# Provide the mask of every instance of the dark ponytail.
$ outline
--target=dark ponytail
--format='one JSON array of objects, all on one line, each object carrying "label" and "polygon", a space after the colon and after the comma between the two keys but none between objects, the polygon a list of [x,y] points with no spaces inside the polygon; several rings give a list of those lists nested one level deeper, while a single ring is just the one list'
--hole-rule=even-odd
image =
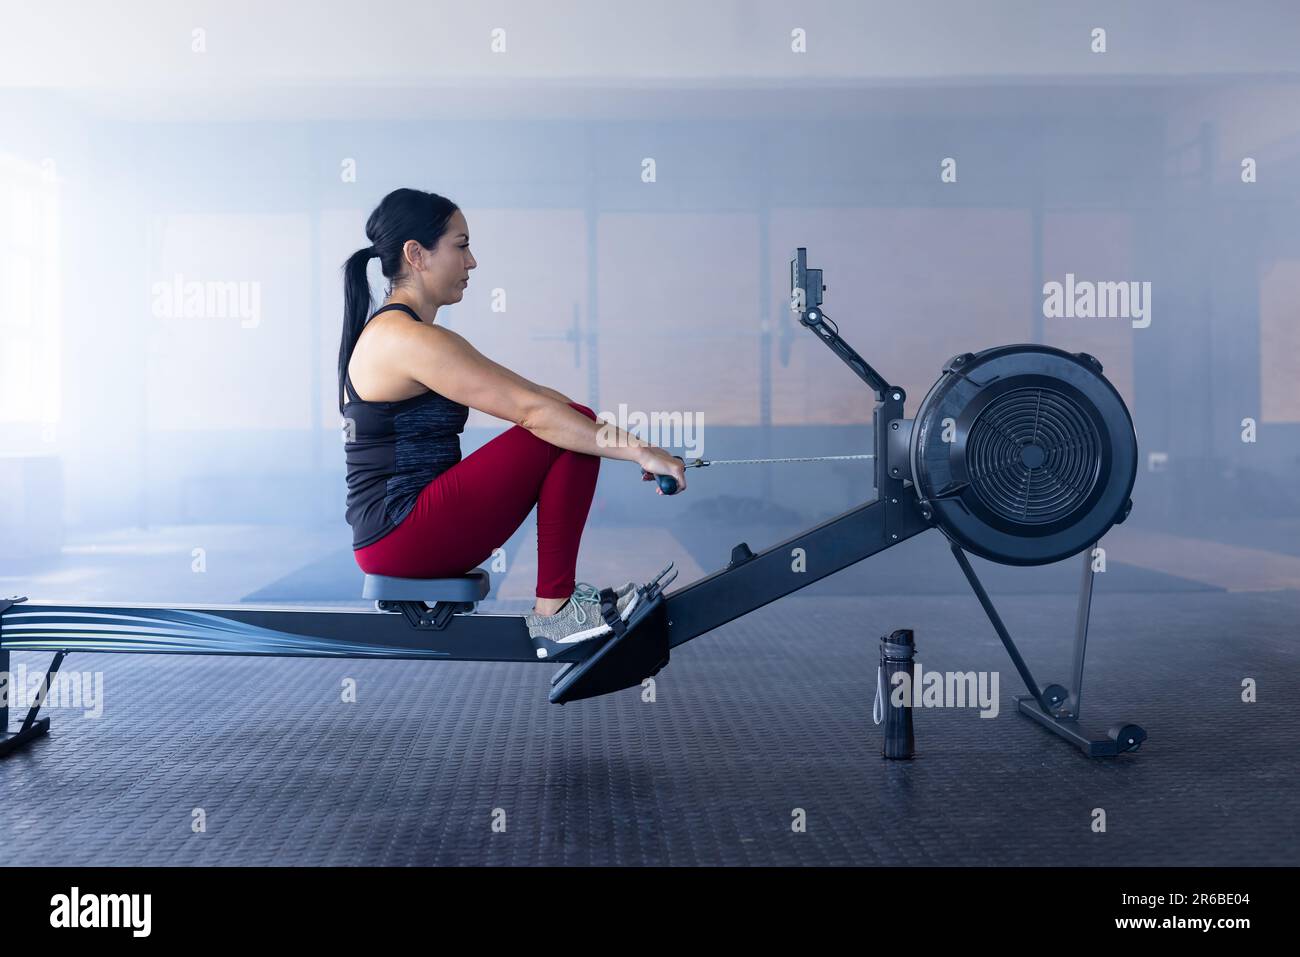
[{"label": "dark ponytail", "polygon": [[344,382],[351,355],[369,317],[372,300],[367,271],[369,260],[376,255],[380,258],[382,273],[389,281],[389,293],[405,281],[403,247],[408,240],[417,240],[426,250],[433,250],[459,206],[438,194],[401,187],[386,195],[367,220],[365,232],[372,245],[351,255],[344,264],[344,314],[338,365],[340,415],[346,400]]}]

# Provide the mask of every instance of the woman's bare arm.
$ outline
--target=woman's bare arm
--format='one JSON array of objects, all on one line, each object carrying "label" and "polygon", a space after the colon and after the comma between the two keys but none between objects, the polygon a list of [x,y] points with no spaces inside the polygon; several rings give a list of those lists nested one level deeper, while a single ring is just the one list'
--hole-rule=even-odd
[{"label": "woman's bare arm", "polygon": [[[575,401],[552,388],[535,383],[512,370],[479,353],[483,360],[495,368],[498,372],[511,378],[536,391],[542,392],[567,405]],[[459,339],[471,348],[475,348],[465,338],[452,330],[440,327],[450,335]]]},{"label": "woman's bare arm", "polygon": [[569,406],[569,400],[557,392],[540,387],[482,355],[463,337],[437,326],[421,324],[395,324],[392,335],[384,338],[384,358],[412,379],[454,401],[520,425],[552,445],[577,452],[635,462],[652,474],[673,476],[682,490],[686,487],[683,465],[668,453],[610,423],[595,422]]}]

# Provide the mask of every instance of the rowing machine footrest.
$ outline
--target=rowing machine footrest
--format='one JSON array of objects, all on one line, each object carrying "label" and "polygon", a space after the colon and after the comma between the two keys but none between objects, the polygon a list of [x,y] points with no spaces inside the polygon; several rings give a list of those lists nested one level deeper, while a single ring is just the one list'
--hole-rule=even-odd
[{"label": "rowing machine footrest", "polygon": [[[662,593],[657,593],[639,606],[626,622],[611,622],[613,633],[598,650],[584,660],[567,665],[554,678],[549,696],[551,704],[561,704],[609,693],[638,685],[646,678],[657,674],[669,661],[667,609]],[[601,610],[614,612],[612,603],[601,602],[611,607]]]}]

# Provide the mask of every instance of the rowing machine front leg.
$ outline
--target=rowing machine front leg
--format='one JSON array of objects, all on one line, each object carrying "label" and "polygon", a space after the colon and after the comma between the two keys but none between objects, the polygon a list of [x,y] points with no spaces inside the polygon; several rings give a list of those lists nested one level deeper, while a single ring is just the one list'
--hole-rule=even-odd
[{"label": "rowing machine front leg", "polygon": [[[50,716],[37,717],[57,673],[67,653],[61,650],[56,653],[20,728],[13,733],[9,733],[9,705],[14,693],[14,682],[10,664],[10,651],[0,644],[0,676],[3,680],[3,693],[0,697],[0,759],[48,733],[50,725]],[[0,642],[3,640],[3,617],[5,612],[27,598],[16,596],[0,600]]]}]

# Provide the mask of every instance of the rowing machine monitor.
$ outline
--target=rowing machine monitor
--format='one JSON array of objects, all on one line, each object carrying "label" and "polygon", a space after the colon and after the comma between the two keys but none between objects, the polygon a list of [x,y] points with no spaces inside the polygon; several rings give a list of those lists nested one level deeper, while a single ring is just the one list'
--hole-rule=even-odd
[{"label": "rowing machine monitor", "polygon": [[823,270],[807,268],[806,248],[799,247],[790,262],[791,282],[791,291],[790,308],[802,321],[809,311],[821,306],[826,288],[823,283]]}]

